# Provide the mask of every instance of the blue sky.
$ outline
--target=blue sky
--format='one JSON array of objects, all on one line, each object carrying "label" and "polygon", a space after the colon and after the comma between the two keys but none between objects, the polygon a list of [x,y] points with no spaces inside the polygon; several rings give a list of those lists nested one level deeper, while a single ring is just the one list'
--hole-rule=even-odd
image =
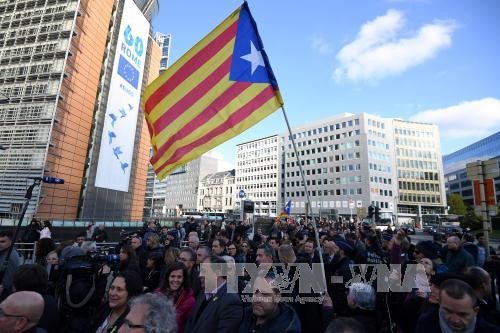
[{"label": "blue sky", "polygon": [[[420,0],[355,0],[349,1],[315,0],[309,2],[289,0],[249,0],[249,4],[285,102],[285,106],[291,125],[296,126],[345,112],[357,113],[366,112],[385,117],[392,117],[439,124],[441,134],[441,146],[443,154],[452,152],[500,130],[500,0],[450,0],[442,1]],[[210,1],[178,0],[160,0],[160,14],[153,21],[153,30],[172,34],[171,64],[240,5],[241,1],[218,0]],[[282,114],[279,110],[255,126],[215,149],[233,165],[236,157],[236,144],[285,131],[286,127]]]}]

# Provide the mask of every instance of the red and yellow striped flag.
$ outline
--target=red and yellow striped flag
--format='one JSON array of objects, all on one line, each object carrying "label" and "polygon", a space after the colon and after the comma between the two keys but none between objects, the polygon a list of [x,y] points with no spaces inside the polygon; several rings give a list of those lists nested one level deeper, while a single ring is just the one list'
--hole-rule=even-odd
[{"label": "red and yellow striped flag", "polygon": [[147,87],[143,95],[143,104],[150,133],[153,152],[151,163],[159,179],[163,179],[179,167],[246,130],[260,121],[279,108],[283,103],[276,81],[255,24],[246,2],[226,19]]}]

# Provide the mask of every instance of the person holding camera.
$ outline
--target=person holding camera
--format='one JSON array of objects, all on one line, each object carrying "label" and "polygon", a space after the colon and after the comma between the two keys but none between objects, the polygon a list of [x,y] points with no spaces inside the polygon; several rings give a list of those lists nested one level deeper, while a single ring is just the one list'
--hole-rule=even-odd
[{"label": "person holding camera", "polygon": [[138,273],[131,271],[125,271],[117,274],[114,278],[109,289],[108,300],[97,313],[94,317],[89,332],[104,333],[116,333],[123,323],[125,318],[129,311],[128,303],[132,298],[141,294],[143,290],[142,281],[140,276]]}]

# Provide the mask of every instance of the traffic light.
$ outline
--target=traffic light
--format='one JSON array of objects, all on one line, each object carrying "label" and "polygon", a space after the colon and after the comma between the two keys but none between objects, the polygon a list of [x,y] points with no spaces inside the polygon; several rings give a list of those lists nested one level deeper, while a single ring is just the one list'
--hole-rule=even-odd
[{"label": "traffic light", "polygon": [[374,214],[374,207],[370,205],[368,208],[368,218],[372,219]]},{"label": "traffic light", "polygon": [[379,222],[380,220],[380,209],[379,207],[375,207],[375,222]]}]

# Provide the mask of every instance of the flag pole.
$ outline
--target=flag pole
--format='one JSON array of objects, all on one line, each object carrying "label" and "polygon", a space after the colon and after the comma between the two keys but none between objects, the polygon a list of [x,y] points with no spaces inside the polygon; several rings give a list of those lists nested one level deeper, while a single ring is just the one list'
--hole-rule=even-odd
[{"label": "flag pole", "polygon": [[[308,206],[312,219],[313,226],[320,260],[322,272],[324,287],[324,291],[326,294],[327,288],[324,266],[323,255],[321,247],[317,225],[313,215],[312,207],[305,177],[296,145],[286,112],[283,104],[281,104],[281,109],[283,113],[286,123],[290,137],[292,143],[299,168],[303,183],[308,204]],[[306,221],[307,219],[307,213],[306,215]]]}]

